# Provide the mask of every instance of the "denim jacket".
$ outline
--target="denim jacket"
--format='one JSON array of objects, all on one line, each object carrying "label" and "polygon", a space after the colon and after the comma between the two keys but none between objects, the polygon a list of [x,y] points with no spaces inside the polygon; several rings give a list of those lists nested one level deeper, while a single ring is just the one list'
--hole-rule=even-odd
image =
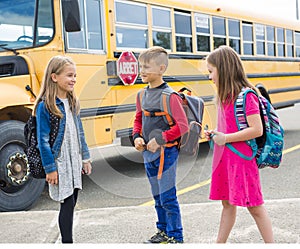
[{"label": "denim jacket", "polygon": [[[61,146],[63,141],[65,131],[66,119],[65,111],[63,103],[60,99],[56,98],[56,104],[62,113],[64,118],[60,119],[57,136],[53,145],[51,149],[49,142],[50,126],[50,116],[49,112],[46,107],[44,101],[42,101],[38,104],[36,112],[37,128],[37,133],[38,145],[40,152],[43,166],[46,174],[56,171],[57,167],[55,161],[60,155]],[[74,120],[77,130],[77,134],[79,139],[79,143],[82,159],[83,160],[90,159],[90,155],[88,147],[85,138],[82,123],[79,115],[73,115]]]}]

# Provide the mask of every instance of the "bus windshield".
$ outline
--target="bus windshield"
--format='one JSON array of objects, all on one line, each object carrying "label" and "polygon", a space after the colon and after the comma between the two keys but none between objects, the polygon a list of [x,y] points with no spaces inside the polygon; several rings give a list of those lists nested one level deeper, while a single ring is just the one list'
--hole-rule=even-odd
[{"label": "bus windshield", "polygon": [[0,0],[0,52],[6,50],[12,50],[25,48],[38,46],[47,43],[52,39],[54,32],[53,9],[51,0]]}]

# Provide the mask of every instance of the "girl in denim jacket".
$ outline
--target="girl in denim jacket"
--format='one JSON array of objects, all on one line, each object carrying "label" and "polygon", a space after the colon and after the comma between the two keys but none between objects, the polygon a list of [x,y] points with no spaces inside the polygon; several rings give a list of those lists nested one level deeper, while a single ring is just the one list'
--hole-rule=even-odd
[{"label": "girl in denim jacket", "polygon": [[[44,169],[46,174],[46,180],[49,184],[49,195],[54,200],[60,202],[59,222],[59,226],[63,243],[73,243],[73,238],[72,234],[73,226],[73,216],[78,194],[78,190],[82,188],[82,174],[90,174],[92,170],[89,151],[85,139],[82,125],[79,114],[79,102],[74,93],[74,86],[76,82],[76,70],[74,62],[69,57],[59,56],[55,56],[49,62],[46,69],[40,93],[37,99],[34,111],[37,121],[37,132],[38,144]],[[54,129],[57,135],[52,148],[49,143],[49,136],[51,128]],[[54,115],[58,120],[57,127],[50,127],[50,119]]]}]

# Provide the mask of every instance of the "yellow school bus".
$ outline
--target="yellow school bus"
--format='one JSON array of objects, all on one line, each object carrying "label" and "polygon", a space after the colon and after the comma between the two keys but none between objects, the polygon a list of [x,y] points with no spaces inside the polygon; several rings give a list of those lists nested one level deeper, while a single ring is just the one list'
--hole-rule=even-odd
[{"label": "yellow school bus", "polygon": [[[141,51],[153,45],[161,46],[169,51],[170,64],[164,79],[176,90],[182,87],[190,88],[193,94],[202,97],[205,103],[203,124],[213,128],[216,122],[216,112],[214,103],[215,87],[209,80],[204,58],[213,49],[224,44],[230,45],[241,55],[249,80],[256,85],[269,97],[276,108],[291,106],[300,101],[300,21],[285,21],[268,17],[267,13],[263,16],[258,16],[253,13],[232,9],[224,2],[217,4],[211,0],[163,0],[30,0],[0,0],[0,196],[0,211],[8,211],[29,209],[38,198],[43,190],[45,182],[31,177],[24,152],[24,137],[23,132],[24,124],[31,113],[35,98],[39,91],[46,64],[52,56],[62,54],[72,57],[77,65],[77,75],[76,94],[80,97],[82,119],[89,147],[97,147],[120,141],[122,145],[130,145],[130,137],[135,110],[135,100],[137,91],[145,86],[137,75],[136,59]],[[125,68],[121,58],[128,55],[132,58],[132,66]]]}]

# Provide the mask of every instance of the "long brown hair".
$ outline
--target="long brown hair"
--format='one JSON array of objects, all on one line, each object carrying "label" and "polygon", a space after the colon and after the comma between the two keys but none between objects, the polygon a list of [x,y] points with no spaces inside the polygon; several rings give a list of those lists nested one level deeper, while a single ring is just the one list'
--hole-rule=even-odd
[{"label": "long brown hair", "polygon": [[218,98],[221,104],[235,101],[238,95],[241,91],[243,87],[248,87],[256,91],[257,91],[255,87],[248,81],[243,67],[242,62],[239,56],[235,51],[235,50],[228,46],[220,46],[212,52],[209,55],[206,60],[210,64],[216,68],[218,73],[219,79],[219,83],[217,87]]},{"label": "long brown hair", "polygon": [[[52,79],[51,74],[54,73],[58,75],[63,72],[66,65],[75,65],[71,58],[64,56],[59,55],[51,58],[46,68],[44,75],[40,92],[36,100],[34,110],[34,115],[36,115],[36,109],[39,102],[43,100],[45,104],[48,111],[61,118],[64,116],[59,109],[56,104],[57,90],[57,84]],[[79,103],[74,91],[68,92],[67,96],[72,112],[78,115],[80,110]]]}]

